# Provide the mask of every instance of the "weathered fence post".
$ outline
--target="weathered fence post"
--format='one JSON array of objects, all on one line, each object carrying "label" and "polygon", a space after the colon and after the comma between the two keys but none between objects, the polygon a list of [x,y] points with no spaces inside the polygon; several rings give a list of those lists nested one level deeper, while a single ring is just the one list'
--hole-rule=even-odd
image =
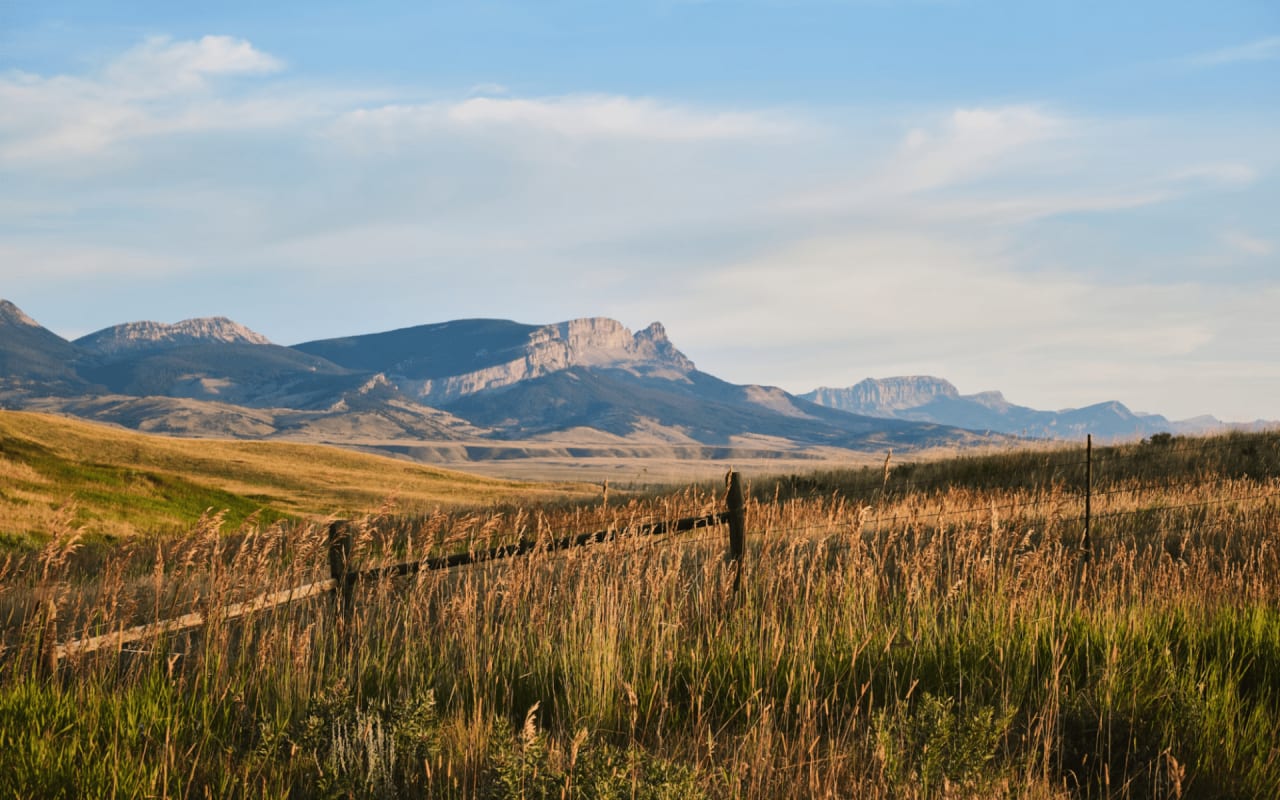
[{"label": "weathered fence post", "polygon": [[1086,443],[1086,483],[1084,533],[1082,542],[1083,556],[1086,563],[1092,560],[1093,551],[1091,537],[1091,496],[1093,471],[1092,460],[1092,436],[1088,433]]},{"label": "weathered fence post", "polygon": [[1086,461],[1084,530],[1080,544],[1079,561],[1077,566],[1076,583],[1076,591],[1080,591],[1088,580],[1093,553],[1091,534],[1091,504],[1092,482],[1092,435],[1088,434],[1086,440]]},{"label": "weathered fence post", "polygon": [[726,476],[728,486],[727,497],[727,504],[729,535],[729,556],[734,566],[734,590],[735,594],[739,591],[743,566],[743,558],[745,547],[745,499],[741,483],[740,474],[732,470]]},{"label": "weathered fence post", "polygon": [[43,614],[44,618],[41,636],[39,658],[41,672],[44,676],[49,677],[56,675],[58,666],[57,647],[57,603],[55,597],[51,596],[47,598]]},{"label": "weathered fence post", "polygon": [[331,578],[335,581],[334,597],[340,617],[345,621],[350,619],[352,612],[354,582],[349,569],[349,562],[352,544],[350,523],[346,520],[335,520],[330,525],[328,532],[328,552]]}]

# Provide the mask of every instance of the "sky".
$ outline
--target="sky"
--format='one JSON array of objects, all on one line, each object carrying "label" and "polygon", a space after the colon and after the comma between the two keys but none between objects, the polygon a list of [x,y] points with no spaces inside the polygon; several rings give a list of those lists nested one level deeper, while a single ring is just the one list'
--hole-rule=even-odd
[{"label": "sky", "polygon": [[476,316],[539,323],[606,315],[638,330],[656,319],[700,369],[734,382],[778,385],[794,393],[892,375],[937,374],[967,393],[998,389],[1012,402],[1053,410],[1111,400],[1178,419],[1207,413],[1228,420],[1280,419],[1280,2],[1266,1],[686,0],[495,2],[81,2],[0,0],[0,295],[68,339],[123,322],[226,315],[282,345]]}]

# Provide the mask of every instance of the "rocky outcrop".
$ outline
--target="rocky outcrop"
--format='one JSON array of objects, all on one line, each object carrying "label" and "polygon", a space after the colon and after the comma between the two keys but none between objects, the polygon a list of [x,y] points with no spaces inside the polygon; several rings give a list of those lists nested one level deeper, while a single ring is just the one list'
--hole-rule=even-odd
[{"label": "rocky outcrop", "polygon": [[412,382],[397,380],[401,387],[433,405],[443,404],[478,392],[506,387],[520,382],[574,367],[616,368],[642,375],[679,379],[696,369],[693,363],[670,342],[662,325],[655,322],[635,335],[618,321],[606,318],[584,318],[539,327],[529,333],[527,343],[516,351],[518,356],[502,363],[455,375]]},{"label": "rocky outcrop", "polygon": [[940,398],[959,398],[959,393],[955,386],[946,380],[929,376],[903,376],[880,379],[866,379],[848,388],[820,388],[801,396],[817,404],[853,413],[881,417],[893,417],[895,413],[924,405]]},{"label": "rocky outcrop", "polygon": [[98,355],[115,356],[187,345],[213,343],[270,345],[270,341],[265,337],[225,317],[187,319],[174,324],[146,321],[121,324],[86,335],[75,342],[80,347]]}]

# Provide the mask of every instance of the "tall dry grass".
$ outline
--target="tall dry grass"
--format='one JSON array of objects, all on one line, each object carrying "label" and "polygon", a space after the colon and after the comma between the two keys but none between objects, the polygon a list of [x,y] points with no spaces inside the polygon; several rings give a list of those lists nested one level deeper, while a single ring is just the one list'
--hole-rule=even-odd
[{"label": "tall dry grass", "polygon": [[[655,540],[621,535],[609,544],[360,586],[351,618],[335,614],[329,598],[315,598],[239,620],[219,620],[216,609],[259,593],[313,581],[327,574],[325,526],[222,529],[213,517],[184,539],[128,546],[98,565],[76,565],[74,529],[61,532],[37,559],[8,565],[0,594],[10,622],[0,690],[0,793],[23,796],[330,797],[1269,797],[1280,791],[1280,707],[1280,491],[1274,439],[1258,437],[1176,445],[1186,449],[1102,451],[1092,531],[1096,550],[1086,564],[1078,550],[1082,527],[1076,452],[1044,454],[1036,475],[1014,455],[943,465],[757,482],[748,510],[749,545],[741,594],[735,595],[724,529]],[[491,545],[513,536],[543,537],[718,511],[722,498],[709,489],[693,489],[606,508],[441,513],[406,521],[374,515],[358,522],[354,558],[366,565]],[[205,608],[211,619],[203,629],[105,654],[69,657],[52,677],[38,669],[50,600],[61,640]]]}]

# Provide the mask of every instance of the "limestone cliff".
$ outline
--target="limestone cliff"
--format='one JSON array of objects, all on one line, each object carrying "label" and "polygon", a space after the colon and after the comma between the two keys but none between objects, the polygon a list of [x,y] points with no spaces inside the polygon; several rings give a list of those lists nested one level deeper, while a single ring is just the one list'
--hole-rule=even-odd
[{"label": "limestone cliff", "polygon": [[415,381],[396,379],[400,386],[431,404],[441,404],[478,392],[506,387],[521,381],[580,366],[623,369],[637,374],[681,379],[696,368],[669,340],[662,325],[656,322],[635,335],[618,321],[606,318],[583,318],[539,327],[530,332],[524,345],[513,352],[514,357],[501,363],[455,375]]},{"label": "limestone cliff", "polygon": [[880,379],[866,379],[848,388],[821,388],[802,396],[821,405],[854,413],[873,416],[890,417],[896,412],[919,407],[939,398],[959,398],[959,393],[955,386],[946,380],[929,376],[903,376]]}]

